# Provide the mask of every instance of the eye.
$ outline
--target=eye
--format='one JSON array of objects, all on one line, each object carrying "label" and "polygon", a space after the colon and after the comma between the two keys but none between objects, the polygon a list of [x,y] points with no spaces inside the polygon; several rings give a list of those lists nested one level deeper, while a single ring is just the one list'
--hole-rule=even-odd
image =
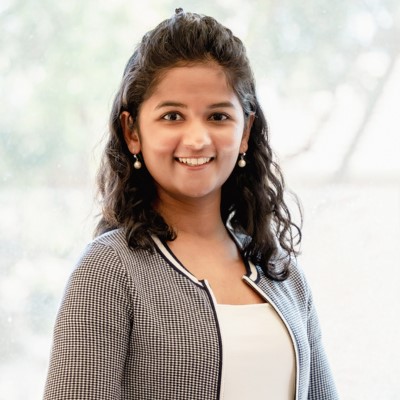
[{"label": "eye", "polygon": [[212,121],[224,121],[228,119],[229,118],[228,115],[227,115],[223,113],[215,113],[211,115],[209,119]]},{"label": "eye", "polygon": [[181,115],[179,113],[173,112],[171,112],[166,114],[161,118],[168,121],[179,121],[183,119]]}]

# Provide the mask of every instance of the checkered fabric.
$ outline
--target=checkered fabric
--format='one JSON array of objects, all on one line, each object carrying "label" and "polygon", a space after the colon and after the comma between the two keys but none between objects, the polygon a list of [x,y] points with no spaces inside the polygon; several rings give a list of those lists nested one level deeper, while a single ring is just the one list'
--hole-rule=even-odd
[{"label": "checkered fabric", "polygon": [[[53,346],[44,396],[44,400],[136,400],[209,400],[220,399],[222,360],[222,345],[213,297],[206,283],[198,281],[180,264],[160,241],[155,240],[155,253],[128,248],[123,230],[115,230],[99,237],[88,246],[71,277],[56,321]],[[296,400],[323,400],[338,399],[321,343],[318,322],[308,286],[301,272],[293,264],[289,279],[283,282],[270,281],[258,268],[248,265],[248,278],[257,290],[261,290],[286,322],[294,342],[297,358]]]}]

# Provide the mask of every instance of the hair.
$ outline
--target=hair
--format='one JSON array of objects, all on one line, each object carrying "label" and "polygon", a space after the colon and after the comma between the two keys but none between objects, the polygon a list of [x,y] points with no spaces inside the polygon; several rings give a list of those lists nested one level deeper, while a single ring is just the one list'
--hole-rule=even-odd
[{"label": "hair", "polygon": [[[145,166],[138,170],[133,168],[134,159],[126,144],[120,119],[121,112],[128,111],[135,121],[142,102],[148,98],[165,71],[175,66],[214,61],[223,67],[228,82],[238,97],[246,119],[251,113],[255,116],[250,132],[245,168],[236,167],[222,187],[221,214],[223,221],[244,238],[242,250],[244,256],[261,267],[270,278],[283,281],[288,275],[290,260],[298,254],[296,247],[301,242],[301,229],[293,221],[288,207],[284,200],[285,184],[280,168],[275,161],[269,142],[268,125],[256,96],[255,83],[244,45],[230,30],[219,23],[213,18],[177,9],[175,15],[159,24],[155,29],[146,33],[129,60],[125,69],[120,87],[114,99],[109,124],[109,135],[98,174],[98,187],[102,203],[102,214],[95,231],[95,236],[117,228],[124,228],[128,245],[134,249],[144,249],[152,251],[154,245],[150,235],[157,235],[161,240],[170,241],[176,239],[176,233],[153,207],[157,194],[153,179]],[[284,253],[284,262],[274,263],[272,257]]]}]

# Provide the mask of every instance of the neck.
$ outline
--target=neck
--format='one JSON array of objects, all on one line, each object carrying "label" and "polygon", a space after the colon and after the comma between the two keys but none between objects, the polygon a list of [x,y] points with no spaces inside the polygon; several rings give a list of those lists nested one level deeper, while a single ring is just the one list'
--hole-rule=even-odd
[{"label": "neck", "polygon": [[196,199],[196,201],[185,201],[168,198],[159,199],[156,207],[165,220],[175,231],[179,237],[188,235],[207,238],[225,237],[227,234],[226,229],[221,217],[220,208],[220,195],[212,199]]}]

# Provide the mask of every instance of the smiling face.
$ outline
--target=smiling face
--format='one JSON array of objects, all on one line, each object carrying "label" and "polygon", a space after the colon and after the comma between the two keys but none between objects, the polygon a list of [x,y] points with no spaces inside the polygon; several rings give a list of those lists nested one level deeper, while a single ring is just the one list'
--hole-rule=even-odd
[{"label": "smiling face", "polygon": [[231,173],[237,161],[239,152],[246,152],[251,121],[245,121],[244,113],[238,98],[228,83],[223,68],[215,63],[211,62],[172,68],[166,71],[150,95],[141,105],[137,121],[130,121],[129,112],[122,113],[121,118],[125,139],[131,153],[136,154],[141,152],[147,168],[156,183],[159,200],[172,199],[184,201],[213,196],[220,196],[222,186]]}]

